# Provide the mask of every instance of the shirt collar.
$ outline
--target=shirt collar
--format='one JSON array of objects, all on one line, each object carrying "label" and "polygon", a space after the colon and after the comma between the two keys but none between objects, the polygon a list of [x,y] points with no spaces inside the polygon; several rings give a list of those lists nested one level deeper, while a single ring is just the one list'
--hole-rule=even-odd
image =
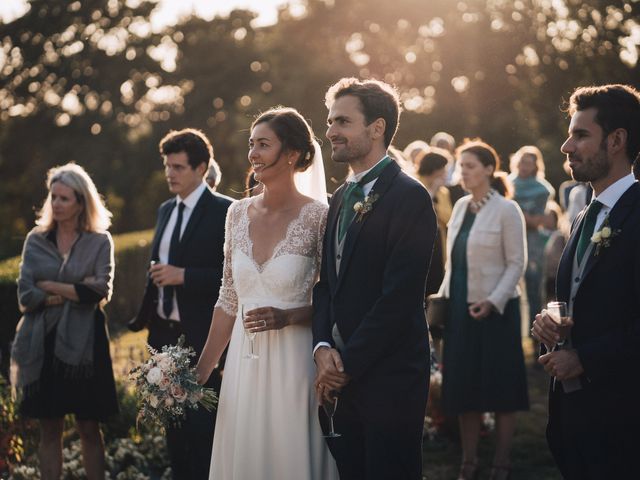
[{"label": "shirt collar", "polygon": [[374,164],[371,168],[357,174],[351,173],[348,177],[346,181],[348,183],[356,183],[360,181],[366,174],[374,168],[388,156],[388,155],[385,154],[379,161]]},{"label": "shirt collar", "polygon": [[608,187],[594,199],[597,200],[603,204],[606,208],[612,209],[620,198],[635,181],[635,178],[633,174],[629,174],[626,176],[621,178]]},{"label": "shirt collar", "polygon": [[180,203],[184,203],[186,208],[193,209],[204,192],[204,191],[207,186],[203,181],[199,186],[184,199],[182,199],[177,194],[176,199],[176,205],[179,205]]}]

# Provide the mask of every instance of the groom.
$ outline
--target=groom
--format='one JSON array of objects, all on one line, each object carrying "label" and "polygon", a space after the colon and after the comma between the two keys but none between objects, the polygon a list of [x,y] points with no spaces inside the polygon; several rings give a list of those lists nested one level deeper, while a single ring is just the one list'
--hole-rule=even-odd
[{"label": "groom", "polygon": [[416,181],[407,176],[386,152],[397,129],[400,109],[397,92],[389,85],[379,81],[344,78],[330,88],[326,95],[326,104],[329,109],[327,137],[331,142],[333,161],[348,164],[352,172],[346,184],[337,189],[331,200],[323,249],[320,279],[313,292],[314,315],[313,320],[314,357],[317,367],[316,388],[319,399],[327,403],[338,393],[339,400],[334,419],[336,431],[343,436],[329,440],[329,447],[337,463],[341,479],[420,479],[422,429],[429,382],[429,343],[423,305],[426,279],[436,234],[436,218],[428,192]]},{"label": "groom", "polygon": [[[564,346],[540,357],[539,361],[552,377],[549,399],[548,444],[564,478],[574,480],[640,478],[640,468],[637,457],[640,431],[640,384],[638,376],[640,369],[640,186],[632,174],[632,164],[640,160],[640,92],[623,84],[578,88],[571,97],[569,108],[571,119],[568,138],[560,149],[567,155],[575,181],[590,182],[595,197],[573,223],[572,232],[561,259],[556,280],[557,300],[567,302],[572,320],[571,332]],[[543,344],[554,346],[560,333],[555,324],[547,315],[536,315],[532,335]]]}]

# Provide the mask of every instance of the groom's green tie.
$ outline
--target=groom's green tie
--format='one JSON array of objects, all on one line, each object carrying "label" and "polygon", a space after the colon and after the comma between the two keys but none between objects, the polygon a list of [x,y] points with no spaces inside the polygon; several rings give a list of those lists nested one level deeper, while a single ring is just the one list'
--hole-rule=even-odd
[{"label": "groom's green tie", "polygon": [[385,167],[393,160],[388,156],[386,156],[379,162],[358,182],[349,182],[345,189],[340,214],[338,229],[338,238],[341,243],[355,215],[354,206],[357,202],[363,201],[365,197],[363,189],[363,186],[377,178]]},{"label": "groom's green tie", "polygon": [[587,210],[579,238],[576,253],[577,251],[577,256],[578,264],[580,264],[591,240],[592,235],[593,235],[598,214],[604,205],[600,202],[594,199],[590,204]]}]

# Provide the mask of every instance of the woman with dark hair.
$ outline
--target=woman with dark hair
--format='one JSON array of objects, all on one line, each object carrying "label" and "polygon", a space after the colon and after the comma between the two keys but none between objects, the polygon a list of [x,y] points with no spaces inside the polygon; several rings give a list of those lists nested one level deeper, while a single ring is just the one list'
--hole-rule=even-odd
[{"label": "woman with dark hair", "polygon": [[59,479],[62,473],[62,438],[65,414],[74,414],[81,442],[83,463],[88,479],[103,479],[105,474],[104,446],[99,422],[118,412],[117,400],[104,315],[101,308],[111,297],[114,267],[112,238],[108,232],[111,214],[104,205],[91,178],[81,166],[71,163],[49,170],[47,184],[49,192],[34,229],[26,236],[18,282],[18,297],[23,317],[18,325],[12,349],[11,368],[11,381],[24,395],[19,409],[24,417],[37,418],[40,422],[40,471],[43,479]]},{"label": "woman with dark hair", "polygon": [[515,426],[515,411],[529,409],[524,359],[521,344],[518,282],[523,274],[526,260],[524,220],[519,205],[503,196],[509,191],[504,175],[496,175],[499,160],[494,148],[476,139],[465,143],[456,150],[464,188],[472,194],[460,199],[454,207],[448,229],[445,275],[439,294],[449,299],[449,316],[444,333],[442,400],[445,412],[459,417],[463,457],[458,480],[476,479],[478,471],[477,448],[483,412],[496,412],[496,447],[490,478],[495,480],[507,478],[509,471],[509,454]]},{"label": "woman with dark hair", "polygon": [[322,437],[313,385],[315,370],[311,352],[311,291],[317,279],[327,212],[327,198],[321,154],[310,127],[295,109],[279,107],[268,111],[259,116],[252,125],[248,155],[255,177],[264,190],[258,195],[248,197],[232,204],[227,217],[223,281],[208,338],[197,366],[199,382],[206,381],[225,348],[229,344],[217,415],[210,478],[217,480],[252,478],[318,480],[337,478],[336,468]]}]

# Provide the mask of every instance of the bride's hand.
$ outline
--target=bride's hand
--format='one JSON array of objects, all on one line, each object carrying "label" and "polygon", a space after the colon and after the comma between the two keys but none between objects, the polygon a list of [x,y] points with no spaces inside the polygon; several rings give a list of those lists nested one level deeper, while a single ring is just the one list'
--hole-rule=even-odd
[{"label": "bride's hand", "polygon": [[207,381],[211,373],[211,372],[206,373],[206,367],[205,369],[199,361],[195,369],[196,380],[199,385],[204,385]]},{"label": "bride's hand", "polygon": [[260,307],[247,312],[244,321],[244,325],[247,330],[253,333],[257,333],[269,330],[277,330],[289,325],[289,316],[287,310],[280,309],[273,307]]}]

